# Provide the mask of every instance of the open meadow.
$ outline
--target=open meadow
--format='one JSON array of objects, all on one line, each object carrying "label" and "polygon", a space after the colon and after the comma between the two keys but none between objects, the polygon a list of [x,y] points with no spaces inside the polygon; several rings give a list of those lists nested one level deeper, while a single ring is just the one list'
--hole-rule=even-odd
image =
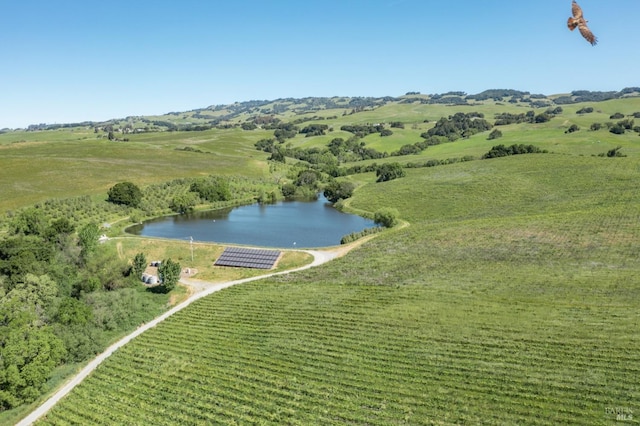
[{"label": "open meadow", "polygon": [[[489,141],[489,130],[430,146],[414,154],[349,161],[343,167],[389,163],[404,164],[404,176],[378,183],[375,170],[361,171],[336,178],[356,185],[353,195],[340,203],[346,211],[370,214],[392,206],[406,226],[387,229],[344,256],[317,268],[234,286],[198,300],[118,350],[36,424],[42,425],[111,424],[145,425],[276,424],[309,425],[546,424],[609,425],[624,413],[627,425],[640,421],[640,238],[640,136],[632,129],[620,134],[589,128],[594,123],[607,123],[617,111],[627,118],[640,110],[640,97],[566,105],[547,121],[499,125],[502,137]],[[287,157],[285,164],[268,161],[269,154],[256,149],[255,143],[273,135],[273,131],[236,128],[131,134],[127,143],[97,138],[92,129],[0,133],[0,187],[6,196],[0,202],[3,213],[52,198],[91,195],[99,204],[112,184],[127,179],[143,187],[176,179],[220,175],[235,178],[234,187],[246,186],[245,198],[265,186],[294,182],[306,161]],[[327,124],[332,130],[317,136],[295,135],[280,145],[290,150],[320,150],[337,137],[348,139],[352,134],[341,126],[399,122],[405,125],[386,137],[374,132],[360,138],[365,147],[389,153],[416,142],[444,116],[477,111],[492,124],[496,113],[522,114],[531,109],[521,105],[490,100],[462,106],[393,102],[353,113],[346,107],[320,111],[302,124]],[[121,236],[121,227],[112,227],[110,247],[123,261],[142,251],[150,258],[167,256],[189,263],[189,242],[157,246],[157,240]],[[213,244],[196,247],[197,278],[214,282],[252,274],[206,268],[223,249]],[[481,159],[497,144],[531,144],[545,152]],[[279,270],[310,261],[303,255],[288,253]],[[133,209],[112,211],[110,218],[144,214]],[[288,110],[280,116],[290,120],[307,117]],[[184,194],[187,183],[163,187]],[[592,113],[577,113],[586,106],[594,106]],[[618,147],[622,156],[606,155]],[[186,112],[179,123],[190,122]]]}]

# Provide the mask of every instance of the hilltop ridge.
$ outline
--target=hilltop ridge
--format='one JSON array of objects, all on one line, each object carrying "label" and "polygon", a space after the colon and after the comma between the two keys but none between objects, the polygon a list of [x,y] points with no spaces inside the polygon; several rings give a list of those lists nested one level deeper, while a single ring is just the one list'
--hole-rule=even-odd
[{"label": "hilltop ridge", "polygon": [[[473,106],[484,101],[505,102],[516,105],[534,108],[541,108],[585,102],[598,102],[615,99],[640,96],[640,87],[628,87],[618,91],[600,91],[576,90],[566,94],[545,95],[510,89],[489,89],[476,94],[468,94],[462,91],[451,91],[439,94],[424,94],[414,91],[410,91],[401,96],[365,97],[348,97],[344,96],[322,97],[280,98],[273,100],[254,100],[235,102],[231,104],[219,104],[187,111],[174,111],[161,115],[148,115],[130,116],[102,121],[89,121],[51,124],[43,123],[29,125],[25,130],[29,131],[44,130],[54,130],[59,128],[116,126],[128,132],[179,130],[194,131],[208,130],[214,128],[228,128],[241,126],[243,122],[250,122],[260,116],[281,116],[291,119],[297,116],[323,111],[342,110],[343,115],[377,108],[392,103],[409,103],[434,104],[462,106],[467,105]],[[0,132],[7,132],[13,129],[4,128]]]}]

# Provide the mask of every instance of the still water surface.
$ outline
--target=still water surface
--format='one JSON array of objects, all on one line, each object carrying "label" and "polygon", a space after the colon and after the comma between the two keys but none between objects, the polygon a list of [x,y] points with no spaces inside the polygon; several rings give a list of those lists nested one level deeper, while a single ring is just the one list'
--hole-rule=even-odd
[{"label": "still water surface", "polygon": [[346,214],[335,209],[322,195],[317,201],[310,202],[300,201],[288,201],[267,205],[254,204],[227,209],[172,216],[151,220],[127,229],[128,233],[143,236],[188,240],[192,237],[194,241],[200,241],[283,248],[305,247],[306,248],[339,245],[341,238],[345,235],[375,226],[374,222],[356,215]]}]

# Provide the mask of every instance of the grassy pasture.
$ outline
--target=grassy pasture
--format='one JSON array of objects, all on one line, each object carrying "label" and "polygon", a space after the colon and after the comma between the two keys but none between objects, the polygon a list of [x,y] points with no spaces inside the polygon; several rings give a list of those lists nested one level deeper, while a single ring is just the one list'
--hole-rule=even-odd
[{"label": "grassy pasture", "polygon": [[639,157],[615,158],[545,154],[477,161],[408,171],[406,178],[380,184],[368,183],[355,192],[351,207],[371,211],[391,204],[411,226],[384,233],[342,258],[316,269],[227,289],[200,301],[146,333],[116,353],[54,409],[39,424],[396,424],[614,424],[616,407],[639,411],[640,339],[638,309],[640,305],[640,198],[635,185],[640,177]]},{"label": "grassy pasture", "polygon": [[[263,161],[268,155],[254,149],[254,143],[260,139],[272,137],[273,132],[263,130],[217,129],[200,132],[163,132],[115,135],[130,138],[130,142],[109,142],[90,127],[33,132],[17,131],[0,134],[0,210],[5,211],[47,199],[83,195],[102,195],[115,183],[126,179],[142,186],[175,178],[214,174],[238,174],[239,169],[245,177],[263,177],[267,172]],[[588,128],[592,122],[606,123],[614,112],[628,115],[640,110],[640,98],[630,98],[594,103],[563,105],[563,113],[549,122],[537,125],[526,124],[502,126],[503,138],[487,142],[487,133],[478,134],[468,139],[432,147],[415,156],[377,161],[420,161],[472,155],[479,157],[496,144],[525,143],[555,152],[571,154],[597,155],[621,145],[627,154],[640,154],[637,132],[628,132],[623,135],[614,135],[605,130],[590,132]],[[305,138],[301,135],[287,142],[304,148],[323,147],[334,137],[350,138],[351,133],[338,130],[343,124],[389,123],[396,120],[405,123],[405,129],[393,129],[393,136],[370,135],[362,140],[368,145],[380,151],[393,152],[403,145],[421,141],[420,134],[430,128],[440,118],[459,112],[482,112],[490,122],[499,112],[523,113],[530,109],[524,106],[486,101],[476,105],[458,106],[391,103],[381,107],[353,114],[342,115],[347,109],[319,111],[313,115],[338,118],[301,124],[321,123],[333,127],[334,131],[324,136]],[[571,134],[563,133],[572,124],[579,124],[581,131]],[[586,106],[594,107],[594,113],[578,115],[576,111]],[[175,151],[186,147],[201,150],[205,153]]]},{"label": "grassy pasture", "polygon": [[[0,201],[0,210],[4,211],[48,199],[84,195],[106,195],[108,189],[119,181],[128,180],[141,186],[182,177],[207,176],[211,174],[229,175],[240,174],[250,177],[260,177],[268,173],[268,168],[263,161],[266,155],[253,148],[257,135],[244,133],[238,130],[225,132],[171,132],[135,135],[130,135],[130,142],[110,142],[105,139],[74,139],[79,134],[88,134],[75,131],[36,132],[17,132],[0,135],[0,191],[3,195]],[[199,149],[205,153],[179,151],[174,149],[188,146]],[[12,143],[16,139],[26,142]]]}]

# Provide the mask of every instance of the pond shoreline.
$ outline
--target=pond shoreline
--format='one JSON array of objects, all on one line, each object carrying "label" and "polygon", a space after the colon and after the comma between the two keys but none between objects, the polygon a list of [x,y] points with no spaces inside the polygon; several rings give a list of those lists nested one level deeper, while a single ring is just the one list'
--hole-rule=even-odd
[{"label": "pond shoreline", "polygon": [[377,226],[371,219],[339,210],[324,197],[320,195],[315,201],[290,200],[267,204],[255,203],[209,210],[202,210],[185,214],[175,214],[147,220],[140,224],[135,224],[124,228],[124,233],[128,235],[172,239],[183,241],[194,241],[287,249],[328,247],[340,244],[342,237]]}]

